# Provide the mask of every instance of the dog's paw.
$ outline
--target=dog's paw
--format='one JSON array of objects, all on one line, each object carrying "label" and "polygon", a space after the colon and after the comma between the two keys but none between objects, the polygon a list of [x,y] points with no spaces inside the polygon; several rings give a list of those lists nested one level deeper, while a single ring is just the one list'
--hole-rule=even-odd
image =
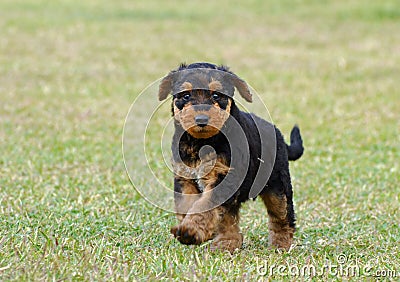
[{"label": "dog's paw", "polygon": [[243,241],[243,235],[241,234],[237,234],[237,236],[233,236],[232,238],[223,237],[219,237],[217,236],[212,243],[210,247],[211,251],[227,251],[231,253],[232,255],[236,249],[240,249],[242,245]]},{"label": "dog's paw", "polygon": [[193,226],[191,226],[180,224],[180,225],[172,227],[171,232],[177,240],[183,244],[189,245],[193,244],[198,245],[205,241],[203,240],[204,236]]}]

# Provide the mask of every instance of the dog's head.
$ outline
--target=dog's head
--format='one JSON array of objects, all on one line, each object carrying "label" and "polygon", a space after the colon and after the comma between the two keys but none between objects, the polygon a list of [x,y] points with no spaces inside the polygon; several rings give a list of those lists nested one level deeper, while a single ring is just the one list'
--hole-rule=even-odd
[{"label": "dog's head", "polygon": [[228,70],[228,68],[207,63],[197,63],[188,65],[181,65],[178,69],[171,72],[162,80],[159,89],[159,100],[164,100],[171,92],[173,97],[172,108],[174,119],[182,128],[195,138],[209,138],[219,133],[222,127],[230,116],[231,108],[233,102],[232,97],[236,88],[244,99],[250,102],[252,101],[252,97],[246,82]]}]

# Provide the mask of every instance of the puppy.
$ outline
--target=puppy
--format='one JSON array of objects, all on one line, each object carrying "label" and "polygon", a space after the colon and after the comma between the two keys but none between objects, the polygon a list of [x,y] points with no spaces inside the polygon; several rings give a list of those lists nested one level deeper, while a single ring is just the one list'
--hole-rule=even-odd
[{"label": "puppy", "polygon": [[171,228],[171,232],[182,244],[199,244],[212,239],[211,248],[232,252],[242,246],[243,238],[239,226],[239,210],[243,202],[259,196],[265,204],[269,219],[269,243],[271,247],[288,250],[291,246],[295,229],[295,216],[292,198],[292,189],[288,160],[296,160],[302,156],[304,150],[299,129],[296,125],[291,132],[291,146],[286,144],[280,131],[272,124],[252,114],[241,111],[236,105],[233,96],[235,88],[246,101],[251,102],[252,96],[247,83],[224,66],[218,66],[208,63],[194,63],[189,65],[183,64],[163,78],[159,87],[159,100],[164,100],[172,93],[172,114],[174,118],[175,131],[172,142],[174,177],[174,194],[176,215],[180,224]]}]

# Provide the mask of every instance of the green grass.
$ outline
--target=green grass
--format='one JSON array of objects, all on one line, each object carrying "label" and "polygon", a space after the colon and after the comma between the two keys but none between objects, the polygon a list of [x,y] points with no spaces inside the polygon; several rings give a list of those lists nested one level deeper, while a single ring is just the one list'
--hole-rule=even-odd
[{"label": "green grass", "polygon": [[[361,277],[380,273],[388,279],[394,270],[400,278],[400,206],[399,202],[400,116],[400,4],[396,1],[315,1],[194,1],[68,1],[2,0],[0,7],[0,280],[156,280],[160,279],[187,280],[212,280],[297,279],[286,270],[270,273],[269,268],[274,265],[297,267],[314,266],[318,271],[329,265],[343,266],[316,276],[314,280],[360,280],[343,271],[353,266],[359,267]],[[124,168],[121,149],[122,127],[130,105],[143,88],[182,62],[207,61],[227,64],[254,87],[267,104],[274,121],[286,136],[294,123],[300,124],[306,149],[303,159],[291,165],[298,222],[294,248],[289,253],[276,253],[267,249],[267,215],[259,201],[246,203],[242,211],[241,226],[245,239],[243,248],[234,254],[209,253],[207,244],[197,247],[181,245],[169,235],[169,228],[176,223],[174,215],[154,207],[142,198],[130,184]],[[166,178],[171,177],[167,168],[157,167]],[[338,264],[340,254],[348,257],[345,264]]]}]

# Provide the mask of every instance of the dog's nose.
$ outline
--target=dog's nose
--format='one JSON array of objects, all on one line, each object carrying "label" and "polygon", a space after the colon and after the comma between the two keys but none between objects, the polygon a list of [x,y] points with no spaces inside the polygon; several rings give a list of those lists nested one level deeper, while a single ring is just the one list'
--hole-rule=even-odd
[{"label": "dog's nose", "polygon": [[209,120],[209,117],[207,115],[201,114],[202,115],[197,115],[195,118],[195,122],[198,126],[203,127],[207,125]]}]

